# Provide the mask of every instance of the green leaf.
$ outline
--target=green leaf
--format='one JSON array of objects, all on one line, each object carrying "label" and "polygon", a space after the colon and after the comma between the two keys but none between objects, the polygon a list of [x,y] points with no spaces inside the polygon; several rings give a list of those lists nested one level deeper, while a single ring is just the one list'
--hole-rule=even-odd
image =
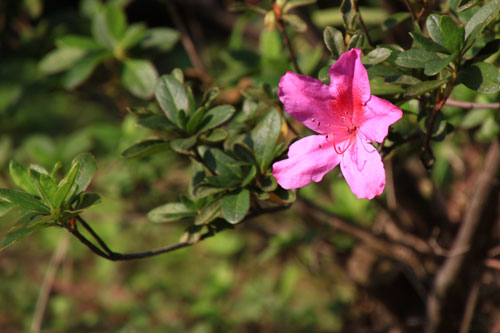
[{"label": "green leaf", "polygon": [[225,196],[224,197],[222,205],[222,214],[224,218],[230,223],[235,224],[243,220],[249,210],[250,204],[250,192],[246,189],[242,189],[230,193]]},{"label": "green leaf", "polygon": [[193,136],[186,138],[180,138],[174,139],[169,142],[171,149],[179,153],[184,154],[189,154],[189,150],[196,144],[197,140],[197,136],[193,134]]},{"label": "green leaf", "polygon": [[158,79],[158,75],[156,70],[152,63],[148,60],[138,59],[125,59],[122,75],[122,81],[126,88],[134,95],[139,98],[148,99],[152,97],[155,89],[156,83]]},{"label": "green leaf", "polygon": [[442,15],[440,21],[440,27],[445,44],[446,48],[452,52],[459,51],[463,47],[464,37],[464,30],[463,26],[458,26],[453,19],[446,15]]},{"label": "green leaf", "polygon": [[363,34],[360,32],[359,32],[354,35],[351,38],[347,46],[347,50],[349,50],[353,48],[357,48],[359,49],[363,48],[364,38]]},{"label": "green leaf", "polygon": [[335,28],[328,25],[324,30],[323,35],[324,41],[328,49],[331,53],[333,57],[337,58],[345,52],[344,38],[341,32]]},{"label": "green leaf", "polygon": [[257,173],[257,169],[255,165],[252,165],[249,172],[247,173],[246,177],[242,180],[241,185],[241,187],[244,187],[248,185],[255,177]]},{"label": "green leaf", "polygon": [[35,230],[39,228],[38,226],[34,226],[30,227],[24,227],[18,228],[13,231],[8,232],[4,237],[0,246],[0,251],[11,245],[18,240],[23,238],[29,235],[30,234]]},{"label": "green leaf", "polygon": [[219,175],[232,175],[238,178],[242,178],[242,171],[240,166],[242,163],[241,161],[237,161],[225,152],[219,149],[207,149],[203,155],[203,159],[210,169],[215,172]]},{"label": "green leaf", "polygon": [[80,59],[86,54],[86,50],[80,48],[72,47],[60,47],[50,52],[43,57],[39,63],[39,68],[42,73],[47,74],[52,74],[64,71],[70,68]]},{"label": "green leaf", "polygon": [[448,49],[443,46],[424,36],[416,32],[410,32],[410,34],[414,40],[416,44],[425,49],[431,51],[447,54],[451,53]]},{"label": "green leaf", "polygon": [[500,0],[492,0],[479,9],[468,21],[465,26],[465,32],[466,48],[472,45],[477,36],[482,32],[485,27],[498,17],[500,9]]},{"label": "green leaf", "polygon": [[31,181],[30,175],[28,170],[18,163],[14,161],[10,161],[9,168],[10,175],[15,184],[22,189],[27,192],[31,194],[38,194],[37,189]]},{"label": "green leaf", "polygon": [[277,187],[278,185],[276,179],[271,175],[267,175],[263,177],[258,182],[259,187],[263,190],[263,191],[268,192],[274,191]]},{"label": "green leaf", "polygon": [[498,52],[500,48],[500,39],[494,39],[486,44],[477,54],[477,55],[470,60],[474,62],[481,61],[482,61],[488,58],[492,55]]},{"label": "green leaf", "polygon": [[163,75],[159,80],[155,91],[155,95],[157,100],[168,119],[174,124],[179,125],[177,121],[177,114],[178,110],[188,110],[188,97],[185,89],[182,83],[177,80],[174,76],[170,75]]},{"label": "green leaf", "polygon": [[376,77],[372,79],[371,78],[370,83],[371,93],[374,95],[392,95],[402,93],[405,91],[400,85],[385,82],[383,78],[379,77]]},{"label": "green leaf", "polygon": [[186,127],[186,131],[188,134],[192,134],[199,131],[197,131],[197,130],[202,122],[206,112],[206,110],[203,106],[199,108],[193,113],[192,113],[187,122]]},{"label": "green leaf", "polygon": [[366,65],[375,65],[380,63],[384,61],[388,58],[389,58],[391,54],[391,50],[390,50],[386,48],[376,48],[368,53],[365,57],[362,58],[362,63]]},{"label": "green leaf", "polygon": [[78,86],[90,76],[98,64],[103,60],[110,56],[109,52],[103,52],[93,52],[87,54],[76,62],[69,71],[65,74],[64,79],[64,86],[68,89],[72,89]]},{"label": "green leaf", "polygon": [[78,172],[76,176],[75,182],[76,188],[76,195],[77,195],[85,191],[89,185],[97,169],[95,158],[89,153],[82,153],[73,158],[72,164],[78,164],[79,166]]},{"label": "green leaf", "polygon": [[396,59],[396,64],[403,67],[412,68],[425,68],[426,64],[430,61],[437,60],[441,60],[438,56],[430,52],[423,50],[414,48],[404,52],[400,53]]},{"label": "green leaf", "polygon": [[156,48],[163,52],[168,51],[175,45],[180,38],[179,32],[173,29],[169,28],[151,28],[153,29],[148,29],[144,38],[140,43],[139,46],[143,48]]},{"label": "green leaf", "polygon": [[449,64],[453,62],[457,57],[459,53],[459,51],[455,51],[453,54],[448,56],[448,57],[437,60],[432,60],[427,63],[425,67],[424,74],[429,75],[434,75],[438,73],[442,70]]},{"label": "green leaf", "polygon": [[230,105],[219,105],[209,110],[204,117],[201,127],[198,132],[203,132],[214,128],[222,124],[231,118],[235,112],[235,108]]},{"label": "green leaf", "polygon": [[228,133],[223,129],[219,128],[216,128],[208,135],[203,134],[200,138],[204,141],[211,143],[220,142],[224,140],[228,137]]},{"label": "green leaf", "polygon": [[146,140],[138,143],[130,147],[123,151],[121,155],[126,158],[135,158],[151,156],[151,155],[166,151],[170,148],[170,144],[166,141],[158,139],[153,139],[151,140]]},{"label": "green leaf", "polygon": [[219,198],[214,201],[211,202],[202,209],[200,213],[196,216],[194,224],[197,225],[204,225],[209,223],[215,219],[219,214],[221,209],[222,201],[223,200]]},{"label": "green leaf", "polygon": [[147,215],[149,220],[155,223],[159,223],[176,221],[181,219],[194,217],[197,213],[195,211],[188,207],[183,203],[179,202],[174,203],[168,203],[161,206],[157,207],[150,211]]},{"label": "green leaf", "polygon": [[432,14],[427,17],[426,24],[427,30],[432,40],[433,40],[437,43],[443,46],[445,46],[445,42],[441,31],[440,22],[440,15],[436,14]]},{"label": "green leaf", "polygon": [[296,193],[292,190],[288,190],[284,189],[280,186],[278,186],[276,190],[272,193],[282,202],[279,203],[286,204],[291,203],[295,201],[296,199]]},{"label": "green leaf", "polygon": [[169,132],[177,128],[174,124],[173,124],[163,115],[157,114],[159,115],[151,115],[139,120],[137,123],[137,125],[154,130]]},{"label": "green leaf", "polygon": [[32,169],[30,171],[30,175],[32,178],[33,182],[36,186],[40,195],[48,206],[55,207],[55,199],[57,188],[56,184],[53,178],[48,175],[44,173],[40,173]]},{"label": "green leaf", "polygon": [[16,204],[27,209],[43,213],[45,214],[50,212],[49,208],[42,204],[36,197],[25,192],[8,189],[0,189],[0,199],[2,199]]},{"label": "green leaf", "polygon": [[54,199],[54,207],[61,207],[62,203],[68,198],[66,197],[72,193],[70,191],[74,184],[80,167],[79,163],[73,163],[70,170],[60,182],[57,187],[57,190]]},{"label": "green leaf", "polygon": [[233,188],[239,185],[240,185],[240,181],[232,175],[228,175],[224,174],[221,176],[210,176],[206,177],[207,182],[212,186],[220,188]]},{"label": "green leaf", "polygon": [[105,47],[109,50],[114,50],[117,42],[126,30],[126,18],[123,10],[110,1],[107,5],[103,6],[102,10],[93,17],[92,24],[92,33],[95,40],[101,45]]},{"label": "green leaf", "polygon": [[463,84],[469,88],[476,91],[480,93],[495,93],[500,91],[500,74],[498,69],[493,65],[489,63],[483,62],[478,62],[471,66],[466,68],[458,73],[458,82]]},{"label": "green leaf", "polygon": [[137,24],[133,24],[128,27],[122,37],[120,41],[120,45],[121,44],[123,48],[128,49],[133,47],[139,43],[146,36],[147,30],[145,25],[141,23]]},{"label": "green leaf", "polygon": [[100,203],[101,199],[99,195],[95,193],[82,193],[79,197],[78,204],[76,208],[77,210],[82,211],[87,209],[99,203]]},{"label": "green leaf", "polygon": [[74,35],[64,35],[56,40],[56,45],[60,48],[75,48],[92,51],[99,50],[102,48],[95,40],[91,38],[86,36]]},{"label": "green leaf", "polygon": [[460,124],[460,127],[467,129],[469,129],[478,126],[486,121],[487,118],[491,117],[492,113],[490,109],[472,109],[466,113]]},{"label": "green leaf", "polygon": [[264,173],[274,158],[275,146],[281,130],[281,116],[274,108],[270,112],[269,111],[252,131],[245,141],[253,150],[255,156],[260,168],[261,173]]},{"label": "green leaf", "polygon": [[415,85],[409,87],[406,91],[404,95],[406,97],[413,97],[424,94],[425,93],[433,90],[441,86],[448,81],[443,79],[444,80],[435,80],[425,81]]}]

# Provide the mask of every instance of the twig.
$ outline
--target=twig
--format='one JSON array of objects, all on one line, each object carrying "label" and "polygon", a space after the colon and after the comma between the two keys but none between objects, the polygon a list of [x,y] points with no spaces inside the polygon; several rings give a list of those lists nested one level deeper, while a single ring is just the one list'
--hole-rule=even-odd
[{"label": "twig", "polygon": [[298,197],[299,202],[303,203],[311,212],[319,212],[324,215],[328,216],[328,224],[334,228],[342,231],[364,242],[365,244],[386,257],[408,266],[418,278],[422,278],[426,273],[415,250],[406,244],[388,240],[380,236],[375,234],[370,230],[355,224],[327,211],[310,201],[302,197]]},{"label": "twig", "polygon": [[202,78],[207,79],[206,69],[197,51],[186,27],[182,21],[177,9],[171,0],[166,0],[166,6],[174,23],[176,27],[181,33],[181,41],[193,65],[201,76]]},{"label": "twig", "polygon": [[458,107],[466,109],[499,109],[500,107],[500,103],[479,103],[460,101],[454,100],[450,98],[448,98],[445,104],[445,105]]},{"label": "twig", "polygon": [[53,254],[51,259],[48,265],[47,270],[45,274],[44,280],[41,287],[35,308],[33,319],[31,325],[31,331],[35,333],[40,332],[43,318],[51,290],[54,283],[56,273],[59,266],[63,260],[66,254],[68,249],[69,241],[68,233],[64,232],[60,239],[57,247]]},{"label": "twig", "polygon": [[411,5],[408,0],[403,0],[403,1],[408,9],[409,12],[411,16],[413,22],[414,22],[418,23],[417,18],[414,12],[412,7],[411,6]]},{"label": "twig", "polygon": [[452,288],[454,284],[459,278],[465,267],[465,262],[471,255],[471,251],[461,251],[464,249],[473,249],[473,244],[479,236],[477,232],[479,228],[482,224],[490,223],[489,219],[483,218],[483,214],[488,205],[490,198],[498,184],[497,179],[500,173],[500,145],[496,139],[491,144],[486,157],[484,169],[480,174],[469,204],[458,233],[453,243],[451,252],[457,254],[448,257],[443,265],[435,277],[433,290],[427,302],[427,315],[428,319],[427,328],[427,332],[431,333],[435,332],[439,332],[442,327],[444,318],[444,308],[448,304]]},{"label": "twig", "polygon": [[466,333],[470,332],[470,327],[476,306],[478,298],[480,286],[480,284],[477,280],[473,285],[471,289],[467,298],[466,306],[464,314],[461,322],[460,329],[460,333]]},{"label": "twig", "polygon": [[[146,251],[133,253],[119,253],[111,250],[83,218],[79,216],[78,221],[83,224],[85,228],[102,247],[107,252],[104,252],[96,246],[83,235],[78,230],[76,223],[73,228],[68,228],[69,231],[94,253],[106,259],[113,261],[122,261],[146,258],[149,257],[165,253],[193,245],[194,243],[189,241],[185,241],[162,247]],[[282,205],[258,210],[247,215],[244,220],[246,220],[265,214],[283,210],[289,208],[289,205]],[[205,239],[214,235],[215,231],[208,231],[200,236],[200,241]]]},{"label": "twig", "polygon": [[291,46],[291,44],[287,34],[285,28],[284,22],[281,16],[281,8],[279,8],[275,3],[273,9],[276,16],[276,24],[281,35],[285,46],[290,56],[291,61],[295,72],[298,74],[302,74],[298,65],[295,54]]},{"label": "twig", "polygon": [[359,8],[356,0],[352,0],[352,4],[355,12],[358,13],[358,17],[361,28],[363,32],[367,39],[368,44],[373,47],[373,43],[368,32],[368,31],[362,18],[361,11],[360,13]]}]

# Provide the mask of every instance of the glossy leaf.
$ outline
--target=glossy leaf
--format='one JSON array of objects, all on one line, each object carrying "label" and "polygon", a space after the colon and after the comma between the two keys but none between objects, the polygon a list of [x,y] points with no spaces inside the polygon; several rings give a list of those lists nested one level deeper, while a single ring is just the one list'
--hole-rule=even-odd
[{"label": "glossy leaf", "polygon": [[70,170],[60,182],[57,187],[57,190],[54,197],[54,207],[61,207],[62,204],[67,198],[71,193],[70,191],[74,184],[80,167],[79,163],[73,163],[73,164]]},{"label": "glossy leaf", "polygon": [[171,122],[163,115],[157,114],[159,115],[151,115],[141,119],[137,122],[137,125],[154,130],[169,132],[177,128],[176,127],[172,122]]},{"label": "glossy leaf", "polygon": [[147,99],[153,96],[153,95],[158,77],[157,71],[153,65],[149,60],[137,59],[126,59],[123,65],[122,81],[126,88],[134,95],[140,98]]},{"label": "glossy leaf", "polygon": [[194,217],[197,213],[183,203],[179,202],[175,203],[168,203],[161,206],[157,207],[149,212],[147,216],[149,220],[155,223],[159,223],[176,221],[181,219]]},{"label": "glossy leaf", "polygon": [[432,60],[427,63],[425,67],[424,73],[427,75],[434,75],[438,73],[446,67],[446,66],[454,61],[458,55],[458,51],[457,51],[451,55],[448,56],[448,57],[436,60]]},{"label": "glossy leaf", "polygon": [[274,153],[276,144],[281,128],[281,118],[278,112],[274,108],[269,112],[268,112],[253,130],[247,138],[246,143],[253,149],[255,157],[262,173],[267,169],[274,158]]},{"label": "glossy leaf", "polygon": [[230,105],[221,105],[213,108],[209,110],[206,114],[204,118],[199,132],[203,132],[209,130],[218,126],[222,124],[231,118],[236,111],[234,107]]},{"label": "glossy leaf", "polygon": [[204,225],[209,223],[215,219],[220,213],[222,204],[222,199],[218,199],[216,200],[211,202],[203,208],[199,214],[195,217],[195,220],[194,224],[197,225]]},{"label": "glossy leaf", "polygon": [[465,26],[465,33],[466,47],[472,45],[477,36],[482,32],[485,27],[498,17],[500,10],[500,0],[492,0],[478,10],[468,21]]},{"label": "glossy leaf", "polygon": [[420,34],[416,32],[410,32],[410,34],[414,40],[416,44],[425,49],[431,51],[438,52],[446,54],[449,54],[450,52],[447,48]]},{"label": "glossy leaf", "polygon": [[462,47],[464,42],[464,30],[463,26],[458,26],[453,19],[446,15],[442,15],[440,21],[440,27],[445,44],[446,48],[451,52],[459,51]]},{"label": "glossy leaf", "polygon": [[441,17],[437,14],[433,14],[429,15],[426,21],[426,27],[429,34],[432,40],[439,44],[443,46],[445,46],[445,42],[441,31],[440,22]]},{"label": "glossy leaf", "polygon": [[430,52],[423,50],[414,48],[404,52],[398,55],[396,59],[396,64],[403,67],[412,68],[424,68],[429,61],[440,60],[438,56]]},{"label": "glossy leaf", "polygon": [[384,61],[388,58],[389,58],[391,54],[391,50],[390,50],[386,48],[377,48],[371,51],[364,57],[362,59],[363,64],[368,65],[375,65],[380,63]]},{"label": "glossy leaf", "polygon": [[33,183],[32,183],[30,175],[28,170],[18,163],[12,160],[9,165],[9,169],[10,175],[15,184],[22,189],[27,192],[31,194],[37,194],[37,190]]},{"label": "glossy leaf", "polygon": [[500,74],[498,69],[493,65],[489,63],[483,62],[479,62],[459,72],[458,79],[459,83],[463,83],[467,87],[480,93],[495,93],[500,91]]},{"label": "glossy leaf", "polygon": [[79,166],[78,172],[75,179],[76,192],[74,193],[77,195],[82,192],[86,190],[90,183],[97,169],[95,158],[89,153],[82,153],[77,156],[73,159],[72,164],[78,164]]},{"label": "glossy leaf", "polygon": [[171,75],[163,75],[159,80],[155,91],[155,95],[157,100],[168,119],[174,124],[179,125],[177,121],[177,114],[178,110],[188,110],[188,97],[185,89],[182,83],[175,78]]},{"label": "glossy leaf", "polygon": [[35,211],[43,213],[49,213],[49,209],[39,201],[36,197],[25,192],[8,189],[0,188],[0,199],[8,201],[16,204],[26,209]]},{"label": "glossy leaf", "polygon": [[324,41],[328,49],[331,53],[333,57],[337,58],[345,52],[344,38],[343,37],[342,32],[331,26],[327,26],[324,30],[323,35]]},{"label": "glossy leaf", "polygon": [[32,226],[30,227],[21,227],[7,233],[4,237],[0,246],[0,251],[11,245],[18,240],[24,238],[29,235],[35,230],[39,227],[37,226]]},{"label": "glossy leaf", "polygon": [[204,141],[213,143],[218,142],[220,142],[224,140],[228,137],[228,133],[223,129],[219,128],[215,128],[209,135],[202,135],[201,138]]},{"label": "glossy leaf", "polygon": [[425,93],[433,90],[443,85],[448,80],[432,80],[428,81],[424,81],[418,84],[409,87],[406,91],[404,95],[404,96],[409,97],[413,97],[424,94]]},{"label": "glossy leaf", "polygon": [[132,47],[136,45],[142,40],[145,38],[147,31],[146,26],[143,24],[131,24],[126,30],[121,38],[120,43],[121,44],[123,48],[127,49]]},{"label": "glossy leaf", "polygon": [[182,154],[189,154],[189,150],[196,144],[197,140],[197,136],[195,135],[188,138],[180,138],[174,139],[169,142],[170,148],[175,151]]},{"label": "glossy leaf", "polygon": [[222,205],[222,214],[224,218],[230,223],[235,224],[241,221],[245,217],[249,210],[250,204],[250,192],[246,189],[241,189],[237,191],[229,193],[224,197]]}]

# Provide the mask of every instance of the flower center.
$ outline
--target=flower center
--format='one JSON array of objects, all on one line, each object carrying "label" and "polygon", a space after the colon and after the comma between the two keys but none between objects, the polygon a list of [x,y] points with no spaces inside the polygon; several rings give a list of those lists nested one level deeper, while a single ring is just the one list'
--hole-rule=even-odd
[{"label": "flower center", "polygon": [[336,142],[335,141],[335,133],[331,133],[333,134],[333,141],[332,139],[334,151],[338,154],[344,154],[350,146],[354,141],[355,135],[356,137],[357,128],[354,124],[350,127],[345,127],[347,131],[348,135],[348,139],[347,137],[343,140],[340,142],[345,143],[345,147],[338,146]]}]

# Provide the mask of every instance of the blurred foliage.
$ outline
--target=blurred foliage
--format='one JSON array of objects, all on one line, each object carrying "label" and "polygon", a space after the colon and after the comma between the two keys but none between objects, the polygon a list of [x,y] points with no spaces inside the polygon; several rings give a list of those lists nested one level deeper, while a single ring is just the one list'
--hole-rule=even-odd
[{"label": "blurred foliage", "polygon": [[[70,4],[56,4],[44,0],[6,1],[0,4],[0,189],[0,234],[5,235],[1,248],[14,244],[0,253],[0,327],[2,331],[24,331],[32,328],[38,295],[52,252],[56,252],[77,215],[82,214],[111,248],[122,253],[145,250],[184,240],[196,244],[204,234],[218,234],[186,249],[140,261],[113,262],[97,257],[73,238],[54,279],[41,328],[51,331],[153,331],[192,332],[249,331],[306,332],[387,327],[372,308],[345,265],[355,254],[356,242],[353,237],[308,220],[309,216],[299,208],[249,219],[275,207],[284,208],[296,200],[296,192],[280,188],[271,174],[272,162],[284,158],[298,123],[283,113],[277,97],[277,85],[282,75],[293,67],[278,26],[283,21],[302,72],[329,83],[328,69],[341,54],[355,47],[363,50],[362,63],[367,67],[372,93],[391,100],[404,110],[404,118],[394,126],[380,150],[389,155],[397,147],[395,175],[409,164],[423,147],[407,139],[415,133],[429,138],[432,156],[423,158],[435,185],[448,195],[464,181],[471,167],[463,161],[476,144],[490,142],[500,134],[499,114],[490,108],[469,110],[448,105],[434,118],[432,104],[446,93],[456,100],[484,103],[497,102],[500,89],[498,1],[446,1],[418,25],[405,8],[383,7],[381,1],[362,1],[358,9],[349,1],[339,1],[329,8],[320,1],[238,1],[227,8],[219,1],[172,2],[184,11],[179,15],[207,68],[199,69],[181,37],[183,29],[163,1],[83,0]],[[377,201],[357,200],[335,170],[321,184],[313,183],[298,193],[331,213],[367,228],[380,224],[381,209]],[[433,198],[426,182],[419,182],[418,196]],[[36,229],[42,230],[18,243],[13,243]],[[360,14],[368,28],[369,36],[360,27]],[[316,35],[309,25],[324,33]],[[400,30],[409,31],[401,40]]]}]

